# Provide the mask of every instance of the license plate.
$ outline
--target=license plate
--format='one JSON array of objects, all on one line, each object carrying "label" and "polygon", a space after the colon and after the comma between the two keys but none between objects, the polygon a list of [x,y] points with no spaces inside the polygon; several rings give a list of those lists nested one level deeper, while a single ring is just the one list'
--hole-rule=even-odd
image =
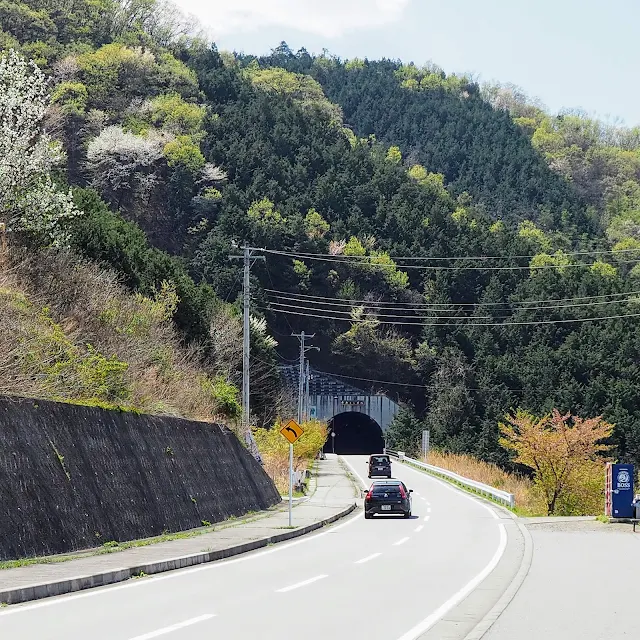
[{"label": "license plate", "polygon": [[382,467],[377,467],[377,471],[382,471],[385,469]]},{"label": "license plate", "polygon": [[390,511],[391,509],[391,505],[382,505],[381,508],[381,510],[386,511]]}]

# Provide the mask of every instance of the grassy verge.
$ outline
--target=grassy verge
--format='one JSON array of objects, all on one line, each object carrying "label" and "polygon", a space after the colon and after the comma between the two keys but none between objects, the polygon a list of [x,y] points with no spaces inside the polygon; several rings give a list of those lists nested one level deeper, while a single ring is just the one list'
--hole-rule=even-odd
[{"label": "grassy verge", "polygon": [[489,496],[482,494],[478,491],[450,478],[438,474],[411,463],[405,460],[404,464],[426,474],[444,481],[464,491],[469,494],[483,498],[491,502],[507,509],[517,514],[517,509],[513,509]]},{"label": "grassy verge", "polygon": [[[282,495],[288,495],[289,481],[289,442],[280,434],[280,425],[278,422],[272,429],[254,429],[254,438],[262,456],[264,469]],[[324,445],[327,438],[327,424],[315,420],[311,420],[301,425],[305,432],[293,446],[293,465],[296,472],[308,471],[314,467],[317,455]],[[302,488],[298,487],[294,494],[297,498],[308,494],[308,478],[304,478]]]},{"label": "grassy verge", "polygon": [[545,515],[544,507],[532,490],[532,482],[528,478],[507,472],[495,465],[478,460],[471,456],[443,453],[436,451],[431,451],[428,456],[426,463],[451,471],[469,479],[486,484],[500,490],[515,494],[515,508],[511,508],[489,496],[483,494],[452,479],[432,472],[407,462],[405,463],[416,469],[445,481],[472,495],[476,495],[505,508],[517,515],[523,517],[529,517]]}]

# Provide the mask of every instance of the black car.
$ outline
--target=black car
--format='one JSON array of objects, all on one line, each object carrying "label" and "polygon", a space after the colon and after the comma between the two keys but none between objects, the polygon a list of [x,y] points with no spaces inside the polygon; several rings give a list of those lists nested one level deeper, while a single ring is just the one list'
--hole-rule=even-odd
[{"label": "black car", "polygon": [[370,519],[375,514],[403,514],[405,518],[409,518],[411,514],[412,501],[411,496],[412,490],[408,489],[401,480],[376,480],[372,484],[365,498],[364,509],[365,507],[365,519]]},{"label": "black car", "polygon": [[368,465],[368,477],[371,478],[375,476],[391,478],[391,461],[388,455],[371,455],[367,463]]}]

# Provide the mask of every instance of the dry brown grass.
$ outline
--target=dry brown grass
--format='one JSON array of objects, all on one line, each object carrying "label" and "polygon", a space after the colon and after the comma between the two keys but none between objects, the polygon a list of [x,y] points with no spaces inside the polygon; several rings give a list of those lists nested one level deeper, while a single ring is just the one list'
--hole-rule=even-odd
[{"label": "dry brown grass", "polygon": [[153,299],[129,293],[119,282],[115,274],[65,253],[44,251],[37,254],[13,248],[0,268],[0,320],[3,330],[0,334],[0,393],[90,403],[126,406],[145,412],[181,416],[205,421],[219,420],[223,417],[211,382],[217,371],[206,371],[196,348],[187,348],[182,345],[171,320],[175,297],[169,289],[161,292]]},{"label": "dry brown grass", "polygon": [[517,511],[527,515],[539,515],[544,513],[544,506],[533,490],[533,483],[529,478],[507,472],[496,465],[485,462],[471,456],[465,455],[440,452],[436,450],[431,450],[428,455],[427,460],[428,464],[443,468],[473,480],[484,483],[498,489],[514,494]]}]

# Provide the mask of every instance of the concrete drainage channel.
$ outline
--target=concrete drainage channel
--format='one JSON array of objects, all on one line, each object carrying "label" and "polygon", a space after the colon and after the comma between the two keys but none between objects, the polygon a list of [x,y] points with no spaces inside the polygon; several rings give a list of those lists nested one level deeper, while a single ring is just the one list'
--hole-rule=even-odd
[{"label": "concrete drainage channel", "polygon": [[50,597],[113,584],[144,575],[150,575],[216,561],[235,556],[299,537],[303,536],[331,524],[353,512],[358,506],[354,503],[338,513],[307,526],[246,543],[215,551],[199,553],[127,568],[118,569],[69,579],[11,589],[0,592],[0,602],[9,605]]}]

